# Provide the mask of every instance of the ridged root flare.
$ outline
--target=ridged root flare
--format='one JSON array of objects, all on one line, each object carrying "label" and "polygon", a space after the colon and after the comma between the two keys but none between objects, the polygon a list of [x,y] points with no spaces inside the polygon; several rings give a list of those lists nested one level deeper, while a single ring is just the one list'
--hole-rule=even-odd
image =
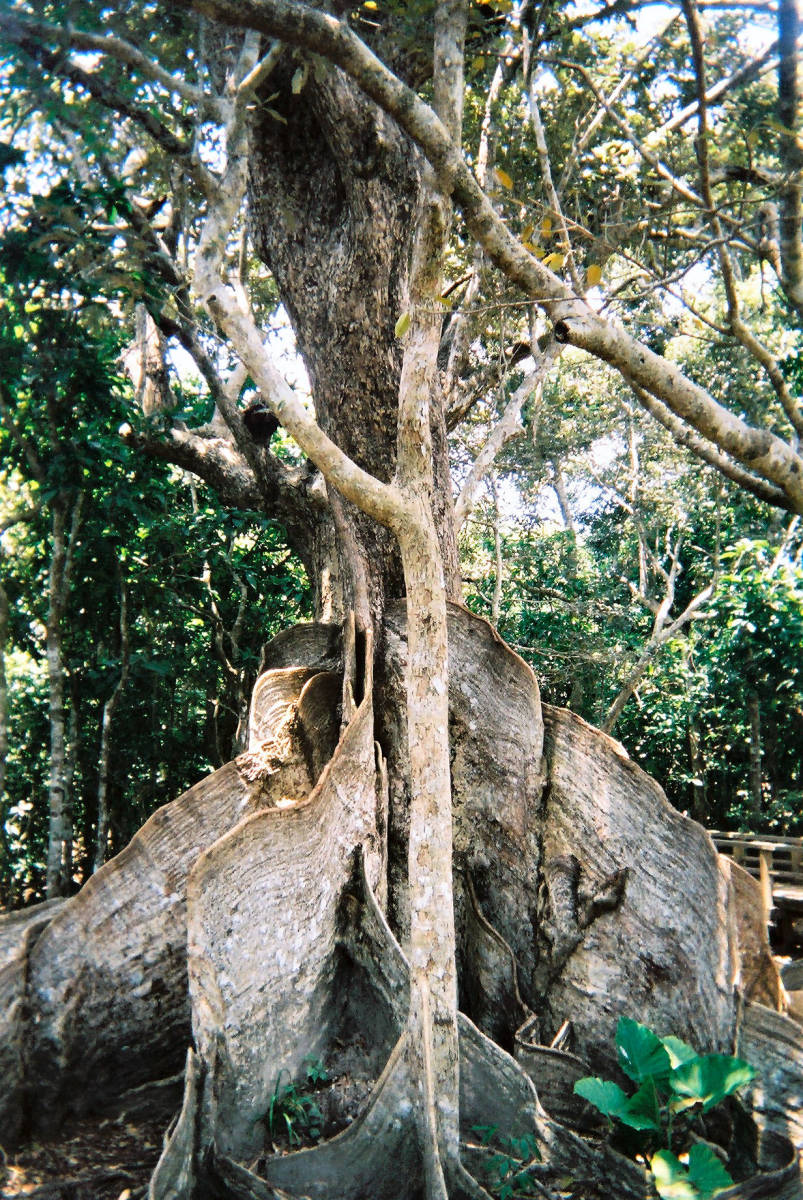
[{"label": "ridged root flare", "polygon": [[[406,875],[405,621],[402,605],[387,610],[375,686],[373,646],[349,627],[302,626],[281,635],[268,649],[268,670],[254,690],[249,751],[155,814],[126,848],[73,899],[0,919],[0,1065],[7,1088],[0,1102],[0,1141],[9,1149],[22,1134],[55,1127],[70,1111],[124,1111],[132,1096],[173,1094],[156,1084],[184,1069],[184,1101],[150,1185],[151,1200],[193,1196],[260,1197],[294,1196],[412,1200],[422,1195],[422,1157],[407,1046]],[[531,1170],[546,1195],[568,1176],[587,1181],[588,1194],[644,1197],[644,1172],[594,1137],[593,1115],[571,1092],[580,1074],[615,1074],[614,1031],[620,1013],[681,1037],[703,1051],[739,1052],[760,1070],[747,1099],[756,1126],[755,1174],[727,1196],[801,1196],[796,1147],[803,1145],[803,1044],[800,1026],[782,1012],[782,991],[762,922],[758,885],[736,866],[719,858],[703,829],[677,812],[617,743],[568,712],[542,707],[531,671],[481,620],[455,605],[449,614],[450,713],[460,1024],[460,1160],[447,1168],[450,1197],[487,1195],[489,1153],[476,1129],[495,1125],[504,1137],[532,1135],[544,1159]],[[309,1097],[321,1108],[322,1138],[295,1150],[279,1142],[270,1109],[288,1083],[302,1093],[307,1062],[321,1062],[330,1078]]]}]

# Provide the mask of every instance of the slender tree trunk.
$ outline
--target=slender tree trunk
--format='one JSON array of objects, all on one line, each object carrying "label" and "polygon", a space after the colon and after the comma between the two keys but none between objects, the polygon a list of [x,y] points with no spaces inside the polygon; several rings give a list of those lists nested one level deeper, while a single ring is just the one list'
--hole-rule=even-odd
[{"label": "slender tree trunk", "polygon": [[459,1152],[459,1093],[454,910],[452,890],[452,832],[448,726],[448,673],[445,589],[434,525],[425,518],[409,537],[401,539],[407,594],[408,663],[407,690],[411,801],[408,867],[410,886],[410,938],[411,992],[409,1021],[411,1061],[419,1092],[428,1200],[448,1196],[444,1173],[456,1164]]},{"label": "slender tree trunk", "polygon": [[708,803],[705,756],[703,752],[701,730],[696,716],[691,716],[687,724],[690,770],[692,775],[691,794],[691,814],[696,820],[703,822],[707,814]]},{"label": "slender tree trunk", "polygon": [[64,793],[63,824],[64,838],[62,858],[62,872],[65,891],[69,892],[72,887],[73,871],[74,820],[75,798],[75,778],[78,748],[79,729],[78,722],[78,708],[75,695],[71,695],[65,750]]},{"label": "slender tree trunk", "polygon": [[652,638],[647,644],[635,664],[622,683],[620,690],[607,712],[601,726],[604,732],[608,733],[612,732],[626,704],[635,691],[655,656],[663,644],[665,639]]},{"label": "slender tree trunk", "polygon": [[52,518],[52,538],[46,630],[46,651],[48,667],[49,691],[50,762],[49,771],[49,827],[46,889],[48,898],[63,895],[62,859],[65,840],[65,722],[64,705],[65,681],[62,642],[62,622],[66,602],[65,589],[65,573],[67,557],[67,546],[65,533],[67,509],[66,499],[59,497],[54,502]]},{"label": "slender tree trunk", "polygon": [[490,485],[493,502],[493,526],[495,571],[494,586],[491,608],[491,623],[498,628],[501,609],[502,593],[502,576],[503,570],[502,547],[500,530],[498,501],[495,483],[492,479]]},{"label": "slender tree trunk", "polygon": [[750,725],[749,764],[749,799],[751,812],[756,815],[760,814],[763,806],[762,787],[762,757],[760,703],[757,691],[753,688],[748,695],[748,710]]},{"label": "slender tree trunk", "polygon": [[65,722],[65,690],[66,674],[63,652],[63,625],[67,602],[74,551],[82,518],[83,496],[79,494],[74,501],[68,534],[69,497],[60,493],[53,501],[52,516],[52,542],[48,589],[48,607],[46,623],[46,651],[49,685],[50,764],[49,779],[49,826],[46,892],[48,898],[64,895],[66,887],[65,858],[71,863],[72,820],[67,799],[68,779],[68,761]]},{"label": "slender tree trunk", "polygon": [[129,636],[127,610],[127,591],[125,583],[121,576],[120,581],[120,639],[121,671],[117,684],[104,705],[102,720],[98,780],[98,811],[96,845],[93,871],[98,871],[105,861],[108,846],[110,819],[108,793],[112,740],[112,724],[114,715],[127,682],[129,670]]},{"label": "slender tree trunk", "polygon": [[[8,864],[7,843],[5,828],[5,802],[8,747],[8,685],[6,669],[6,653],[8,641],[9,615],[8,597],[4,585],[0,579],[0,851],[3,856],[3,864]],[[1,874],[0,882],[3,882]]]}]

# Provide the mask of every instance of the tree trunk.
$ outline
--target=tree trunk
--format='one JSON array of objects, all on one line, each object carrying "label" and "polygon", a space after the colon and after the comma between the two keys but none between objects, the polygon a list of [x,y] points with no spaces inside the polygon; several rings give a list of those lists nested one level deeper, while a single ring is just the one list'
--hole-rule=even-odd
[{"label": "tree trunk", "polygon": [[67,504],[63,497],[54,502],[52,520],[52,538],[48,593],[48,609],[46,625],[46,647],[49,687],[49,720],[50,742],[49,777],[49,823],[46,891],[48,899],[60,896],[64,893],[63,858],[66,838],[65,817],[65,714],[64,710],[65,676],[62,647],[62,620],[66,601],[65,586],[65,568],[67,556],[66,531]]},{"label": "tree trunk", "polygon": [[751,811],[756,815],[761,814],[763,807],[761,730],[760,701],[756,690],[752,689],[748,695],[748,711],[750,727],[749,756],[749,802]]},{"label": "tree trunk", "polygon": [[[0,580],[0,815],[0,851],[4,865],[9,862],[7,839],[5,827],[6,803],[6,781],[8,750],[8,683],[6,665],[6,654],[8,642],[9,618],[9,609],[8,596],[1,578]],[[6,895],[11,895],[10,880],[1,876],[3,880],[3,890]]]},{"label": "tree trunk", "polygon": [[707,778],[706,762],[703,747],[701,730],[696,715],[691,715],[688,720],[687,732],[688,738],[690,772],[692,776],[691,789],[691,813],[695,820],[704,821],[708,813]]},{"label": "tree trunk", "polygon": [[65,695],[66,673],[63,655],[63,622],[69,591],[73,556],[82,518],[83,498],[81,494],[74,498],[71,512],[69,495],[60,492],[52,503],[52,540],[48,584],[48,603],[46,623],[46,650],[49,686],[50,767],[49,774],[49,821],[46,895],[49,899],[63,895],[67,889],[72,858],[72,820],[71,805],[68,799],[68,752],[65,729]]},{"label": "tree trunk", "polygon": [[72,890],[74,869],[73,852],[75,837],[75,777],[78,753],[79,725],[77,700],[74,693],[71,697],[66,736],[64,783],[65,788],[63,814],[64,845],[62,859],[62,872],[66,895]]},{"label": "tree trunk", "polygon": [[129,642],[127,608],[127,590],[121,574],[119,581],[120,589],[120,650],[121,660],[120,675],[111,694],[103,706],[98,771],[97,808],[97,823],[93,871],[98,871],[106,860],[108,848],[110,825],[108,794],[112,741],[112,724],[114,715],[127,682],[129,667]]},{"label": "tree trunk", "polygon": [[[11,1144],[24,1111],[39,1130],[52,1129],[67,1112],[124,1110],[177,1071],[192,1035],[184,1107],[151,1185],[151,1196],[274,1197],[276,1188],[291,1196],[415,1200],[425,1180],[409,1090],[406,1026],[417,961],[404,955],[382,911],[400,913],[405,868],[399,826],[409,820],[411,759],[427,747],[406,738],[405,679],[419,674],[404,603],[387,606],[378,690],[372,685],[372,642],[341,645],[336,628],[303,625],[275,639],[253,698],[250,751],[154,816],[124,852],[106,865],[76,897],[42,918],[35,935],[0,920],[5,956],[0,1052],[7,1084],[0,1110],[3,1144]],[[785,1055],[783,1098],[769,1045],[801,1046],[799,1027],[779,1013],[780,988],[751,878],[718,858],[704,830],[670,808],[657,786],[627,759],[615,742],[564,710],[541,710],[534,676],[482,620],[453,605],[449,609],[449,714],[459,1017],[461,1170],[485,1182],[488,1158],[471,1126],[497,1124],[507,1137],[533,1133],[545,1160],[535,1175],[550,1196],[567,1174],[593,1181],[600,1194],[644,1199],[647,1184],[635,1165],[544,1115],[532,1086],[544,1086],[542,1102],[573,1124],[571,1057],[542,1049],[568,1019],[583,1071],[610,1076],[615,1070],[614,1029],[620,1012],[677,1034],[703,1050],[731,1050],[742,1026],[761,1076],[754,1092],[757,1121],[773,1131],[785,1103],[788,1134],[803,1145],[799,1050]],[[320,1058],[333,1081],[314,1096],[324,1110],[324,1139],[288,1154],[267,1125],[279,1078],[292,1079],[303,1094],[305,1057]],[[778,1197],[798,1196],[783,1173],[778,1143],[761,1185]],[[340,735],[337,708],[345,668],[359,704]],[[448,1196],[480,1195],[469,1176],[449,1180]],[[429,706],[442,700],[428,666],[420,680]],[[544,1054],[560,1075],[546,1089]]]},{"label": "tree trunk", "polygon": [[[396,470],[396,440],[403,347],[393,333],[397,321],[409,307],[409,271],[421,190],[420,157],[412,143],[338,70],[317,63],[300,94],[293,95],[288,81],[296,66],[290,61],[272,75],[266,87],[281,94],[272,104],[288,123],[277,121],[267,110],[257,109],[251,138],[254,151],[249,163],[251,224],[255,248],[274,274],[309,375],[316,415],[324,431],[360,466],[387,483]],[[346,606],[360,611],[360,592],[368,592],[368,611],[359,616],[380,621],[386,598],[404,595],[402,562],[395,536],[342,500],[335,510],[337,564],[330,561],[321,573],[341,575]],[[458,598],[460,585],[442,409],[437,404],[432,410],[437,478],[433,497],[444,508],[438,526],[450,597]],[[330,609],[330,619],[342,619],[343,612]]]}]

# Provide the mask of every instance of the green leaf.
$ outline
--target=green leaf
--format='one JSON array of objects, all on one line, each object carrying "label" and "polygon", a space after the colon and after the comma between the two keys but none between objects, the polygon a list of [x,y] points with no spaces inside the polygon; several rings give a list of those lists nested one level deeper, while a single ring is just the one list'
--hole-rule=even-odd
[{"label": "green leaf", "polygon": [[667,1078],[671,1067],[670,1055],[659,1037],[645,1026],[622,1015],[617,1026],[616,1039],[619,1065],[628,1077],[639,1084],[652,1077],[658,1082]]},{"label": "green leaf", "polygon": [[410,326],[411,320],[410,312],[404,311],[398,319],[394,328],[394,335],[397,339],[401,339],[407,332]]},{"label": "green leaf", "polygon": [[698,1057],[675,1068],[669,1076],[669,1084],[674,1094],[702,1104],[705,1113],[726,1097],[753,1080],[758,1072],[743,1060],[724,1055],[715,1054]]},{"label": "green leaf", "polygon": [[650,1159],[650,1166],[657,1193],[664,1200],[700,1200],[700,1193],[690,1180],[686,1169],[676,1156],[667,1150],[660,1150]]},{"label": "green leaf", "polygon": [[703,1200],[708,1200],[720,1191],[732,1186],[734,1181],[718,1157],[710,1147],[696,1142],[690,1149],[688,1157],[688,1172],[690,1181],[694,1184]]},{"label": "green leaf", "polygon": [[676,1037],[670,1035],[660,1039],[668,1054],[673,1069],[698,1057],[697,1052],[687,1043]]},{"label": "green leaf", "polygon": [[574,1093],[585,1099],[595,1107],[605,1116],[619,1118],[622,1112],[626,1110],[628,1103],[628,1098],[625,1092],[616,1083],[596,1077],[584,1077],[576,1082],[574,1086]]},{"label": "green leaf", "polygon": [[655,1084],[653,1078],[648,1078],[635,1094],[628,1101],[624,1111],[617,1114],[619,1120],[624,1124],[636,1130],[646,1130],[659,1132],[661,1128],[660,1107]]},{"label": "green leaf", "polygon": [[300,94],[307,80],[308,74],[308,65],[305,63],[297,69],[293,75],[291,82],[291,90],[294,95]]}]

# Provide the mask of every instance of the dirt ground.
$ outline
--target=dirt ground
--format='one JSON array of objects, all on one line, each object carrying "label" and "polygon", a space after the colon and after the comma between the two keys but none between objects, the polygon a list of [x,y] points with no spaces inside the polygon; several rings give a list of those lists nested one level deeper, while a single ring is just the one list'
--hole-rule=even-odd
[{"label": "dirt ground", "polygon": [[95,1117],[74,1121],[60,1131],[54,1139],[33,1141],[21,1147],[16,1154],[0,1159],[0,1196],[5,1200],[22,1197],[38,1200],[139,1200],[147,1194],[147,1183],[161,1152],[165,1122],[161,1116],[157,1119],[138,1118],[114,1120]]}]

